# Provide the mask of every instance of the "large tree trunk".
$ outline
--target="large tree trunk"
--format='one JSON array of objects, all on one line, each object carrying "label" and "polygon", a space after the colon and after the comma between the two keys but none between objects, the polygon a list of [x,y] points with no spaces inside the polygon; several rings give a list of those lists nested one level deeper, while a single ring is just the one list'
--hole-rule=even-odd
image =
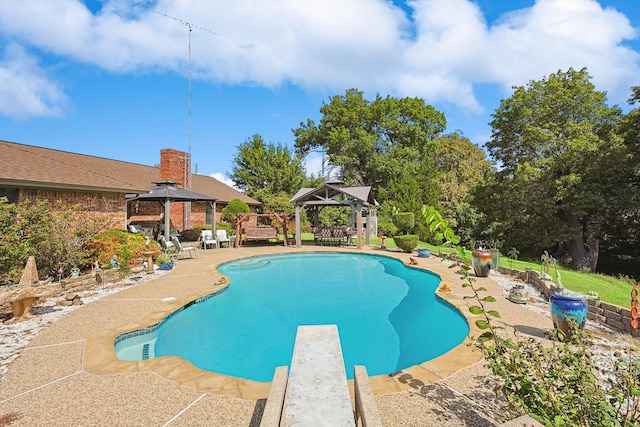
[{"label": "large tree trunk", "polygon": [[[572,260],[572,267],[577,270],[588,270],[593,273],[595,273],[599,254],[599,241],[594,239],[589,242],[589,248],[586,247],[584,238],[581,233],[579,238],[571,239],[567,243],[567,248]],[[567,214],[568,221],[571,228],[579,230],[581,229],[579,222],[572,214]]]},{"label": "large tree trunk", "polygon": [[567,248],[571,257],[573,269],[582,270],[586,269],[595,274],[597,265],[599,253],[599,242],[595,240],[590,241],[588,251],[585,246],[583,237],[577,239],[569,240],[567,244]]}]

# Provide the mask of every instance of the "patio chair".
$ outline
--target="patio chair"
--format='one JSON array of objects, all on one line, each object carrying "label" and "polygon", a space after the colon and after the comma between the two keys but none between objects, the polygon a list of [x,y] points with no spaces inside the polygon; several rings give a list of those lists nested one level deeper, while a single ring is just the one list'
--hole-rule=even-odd
[{"label": "patio chair", "polygon": [[190,258],[193,258],[195,254],[195,257],[197,260],[197,248],[195,247],[183,247],[181,243],[179,241],[177,237],[173,237],[170,242],[176,247],[178,259],[181,257],[184,259],[185,257],[184,253],[189,253]]},{"label": "patio chair", "polygon": [[227,247],[230,247],[230,240],[228,236],[227,235],[227,231],[223,229],[219,230],[216,230],[217,241],[220,248],[221,246],[222,248],[222,244],[226,242]]},{"label": "patio chair", "polygon": [[158,242],[163,252],[168,253],[172,253],[176,252],[177,248],[175,246],[172,242],[167,242],[163,234],[158,237]]},{"label": "patio chair", "polygon": [[201,242],[201,245],[203,249],[207,249],[209,247],[213,247],[211,248],[217,247],[218,243],[216,239],[213,238],[213,235],[212,230],[203,230],[202,229],[200,238]]}]

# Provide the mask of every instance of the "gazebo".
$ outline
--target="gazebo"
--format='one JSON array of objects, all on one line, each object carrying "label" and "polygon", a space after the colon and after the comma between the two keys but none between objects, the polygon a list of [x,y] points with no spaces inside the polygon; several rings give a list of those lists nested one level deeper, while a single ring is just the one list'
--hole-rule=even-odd
[{"label": "gazebo", "polygon": [[[207,195],[190,191],[176,186],[176,182],[167,180],[155,182],[156,186],[149,189],[147,193],[135,194],[127,194],[127,201],[132,201],[136,200],[145,201],[156,201],[161,203],[164,207],[164,236],[167,241],[171,238],[169,236],[170,228],[170,206],[172,202],[209,202],[212,206],[213,212],[216,211],[215,203],[217,199]],[[215,237],[215,221],[213,221],[213,232]]]},{"label": "gazebo", "polygon": [[[318,212],[322,207],[331,206],[335,207],[348,206],[356,213],[356,228],[357,232],[356,236],[357,246],[360,250],[363,225],[362,220],[362,216],[363,210],[367,215],[367,227],[370,227],[372,223],[372,211],[371,207],[376,204],[371,195],[371,186],[353,187],[344,187],[344,182],[339,180],[330,180],[325,182],[317,188],[301,188],[290,200],[295,206],[296,246],[301,247],[300,213],[303,208],[314,208],[316,212],[314,220],[314,226],[318,227]],[[366,244],[369,244],[369,233],[366,233]]]}]

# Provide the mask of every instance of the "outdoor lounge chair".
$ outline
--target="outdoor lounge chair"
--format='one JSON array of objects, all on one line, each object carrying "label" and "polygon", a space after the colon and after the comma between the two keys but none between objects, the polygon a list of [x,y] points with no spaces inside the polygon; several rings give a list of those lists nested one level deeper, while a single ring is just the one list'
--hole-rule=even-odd
[{"label": "outdoor lounge chair", "polygon": [[227,231],[223,229],[219,230],[216,230],[217,240],[218,246],[222,248],[222,244],[226,242],[227,247],[230,247],[230,240],[228,236],[227,238]]},{"label": "outdoor lounge chair", "polygon": [[167,242],[164,236],[160,235],[158,238],[158,242],[163,252],[168,253],[172,253],[176,252],[177,248],[175,246],[172,242]]},{"label": "outdoor lounge chair", "polygon": [[190,258],[193,258],[195,254],[195,257],[197,260],[197,248],[195,247],[183,247],[181,243],[179,241],[177,237],[173,237],[170,242],[176,247],[177,251],[178,258],[182,257],[183,258],[185,257],[184,253],[189,253]]},{"label": "outdoor lounge chair", "polygon": [[218,243],[216,239],[213,238],[213,235],[212,230],[203,230],[202,229],[200,238],[201,240],[201,245],[203,249],[207,249],[209,247],[213,247],[211,248],[217,247]]}]

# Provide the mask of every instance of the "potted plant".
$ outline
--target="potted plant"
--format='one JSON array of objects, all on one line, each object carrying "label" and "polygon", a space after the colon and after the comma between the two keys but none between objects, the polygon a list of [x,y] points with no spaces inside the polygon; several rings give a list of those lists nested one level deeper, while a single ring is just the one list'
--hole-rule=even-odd
[{"label": "potted plant", "polygon": [[161,253],[157,258],[155,263],[159,266],[160,270],[171,270],[173,267],[174,263],[172,259],[169,254],[165,253]]}]

